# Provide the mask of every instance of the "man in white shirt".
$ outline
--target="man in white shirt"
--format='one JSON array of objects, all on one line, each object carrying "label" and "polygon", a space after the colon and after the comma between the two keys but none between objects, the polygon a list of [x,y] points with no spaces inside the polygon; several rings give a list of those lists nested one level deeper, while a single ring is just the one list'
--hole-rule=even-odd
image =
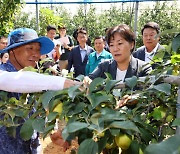
[{"label": "man in white shirt", "polygon": [[[161,37],[157,36],[160,32],[160,29],[158,24],[154,22],[147,22],[149,23],[145,24],[141,32],[142,32],[143,40],[143,44],[145,45],[141,47],[136,50],[137,51],[133,53],[133,55],[134,57],[144,61],[146,62],[150,62],[153,58],[154,56],[157,52],[159,50],[163,48],[159,43],[160,38]],[[154,65],[151,67],[153,68],[156,66]]]},{"label": "man in white shirt", "polygon": [[[27,93],[38,92],[45,90],[62,90],[63,88],[67,88],[76,84],[79,84],[79,82],[73,81],[62,77],[56,76],[45,75],[33,72],[22,71],[10,72],[3,67],[3,68],[0,72],[0,90],[2,90],[10,92]],[[37,34],[34,30],[25,28],[23,29],[18,29],[13,31],[12,34],[17,33],[21,33],[22,36],[25,31],[27,31],[27,33],[31,34],[31,36],[25,35],[26,39],[22,40],[24,39],[21,37],[19,39],[20,43],[16,37],[17,40],[12,40],[10,36],[9,37],[9,41],[14,42],[12,43],[8,42],[8,47],[3,50],[0,50],[0,53],[4,53],[10,51],[8,50],[12,50],[11,53],[11,61],[16,64],[18,68],[21,64],[22,65],[24,66],[23,61],[19,61],[23,59],[21,54],[20,57],[16,55],[15,51],[13,49],[28,43],[29,42],[33,42],[33,37],[34,37],[34,41],[40,42],[41,45],[40,54],[45,54],[52,50],[54,47],[54,45],[52,41],[46,37],[42,37],[38,38]],[[27,59],[27,61],[31,61],[32,62],[33,59],[35,60],[34,55],[31,59]],[[27,63],[26,65],[29,66],[33,63]],[[40,57],[36,57],[37,61]],[[21,69],[15,68],[18,70],[22,69],[23,67],[20,68]],[[34,61],[33,65],[36,65]],[[33,31],[34,36],[32,34]]]},{"label": "man in white shirt", "polygon": [[[51,25],[48,25],[47,28],[47,36],[52,42],[53,40],[53,42],[55,46],[55,48],[50,51],[47,55],[49,58],[53,59],[53,55],[56,51],[56,46],[57,44],[60,45],[60,42],[59,41],[54,39],[56,35],[56,27]],[[60,53],[61,52],[57,52],[59,58]],[[60,49],[59,47],[58,51]]]}]

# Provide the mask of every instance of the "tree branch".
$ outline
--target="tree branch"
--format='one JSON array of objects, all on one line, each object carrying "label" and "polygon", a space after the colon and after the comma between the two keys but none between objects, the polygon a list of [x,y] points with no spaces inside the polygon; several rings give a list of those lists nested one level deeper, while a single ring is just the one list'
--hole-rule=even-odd
[{"label": "tree branch", "polygon": [[176,85],[180,86],[180,76],[176,76],[171,75],[167,76],[164,76],[164,80],[163,78],[164,82],[174,84],[178,84]]}]

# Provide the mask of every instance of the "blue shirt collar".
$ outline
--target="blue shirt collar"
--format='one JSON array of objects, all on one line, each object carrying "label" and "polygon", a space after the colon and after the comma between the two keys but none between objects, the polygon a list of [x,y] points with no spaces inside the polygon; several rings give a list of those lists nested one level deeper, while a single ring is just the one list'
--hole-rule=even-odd
[{"label": "blue shirt collar", "polygon": [[5,71],[12,72],[17,72],[18,71],[9,60],[5,63],[3,64],[1,64],[0,69]]}]

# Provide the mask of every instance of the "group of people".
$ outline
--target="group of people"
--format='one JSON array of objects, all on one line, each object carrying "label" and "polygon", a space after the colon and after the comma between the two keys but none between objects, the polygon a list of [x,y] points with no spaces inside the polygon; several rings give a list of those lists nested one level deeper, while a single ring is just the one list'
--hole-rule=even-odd
[{"label": "group of people", "polygon": [[70,52],[74,46],[74,43],[72,38],[68,35],[67,36],[67,31],[65,26],[58,26],[58,29],[59,33],[57,37],[56,34],[56,27],[51,25],[48,25],[47,28],[47,37],[52,40],[55,46],[53,50],[45,56],[52,59],[57,62],[58,62],[60,70],[67,69],[68,63],[68,59]]},{"label": "group of people", "polygon": [[[97,67],[99,63],[101,63],[107,59],[114,59],[114,56],[112,54],[112,50],[110,48],[108,40],[108,34],[106,37],[98,36],[94,38],[94,49],[90,46],[88,44],[88,34],[86,29],[84,28],[80,28],[76,30],[75,40],[76,39],[78,43],[75,47],[72,39],[70,36],[66,35],[66,27],[58,27],[59,33],[59,35],[55,37],[56,28],[52,26],[47,26],[52,28],[49,31],[47,27],[47,36],[52,39],[55,43],[58,39],[61,45],[61,49],[59,57],[59,65],[61,69],[67,69],[69,72],[72,71],[74,72],[74,77],[76,77],[81,74],[86,75],[88,75],[92,73]],[[146,24],[145,24],[141,31],[142,33],[143,43],[144,45],[136,50],[133,49],[130,54],[135,58],[139,59],[148,63],[151,62],[154,56],[157,52],[159,50],[163,48],[159,43],[160,37],[156,35],[160,34],[160,29],[158,24],[154,22],[150,22]],[[63,39],[65,42],[65,37],[66,37],[66,39],[69,44],[63,43],[62,42]],[[107,35],[110,31],[110,29],[107,29],[106,31]],[[152,65],[153,70],[154,69],[156,65]],[[110,50],[110,51],[106,51],[107,47],[108,44],[108,50]],[[48,33],[52,33],[51,37]]]},{"label": "group of people", "polygon": [[[155,36],[160,32],[159,25],[153,22],[149,22],[143,27],[142,32],[144,46],[139,48],[134,53],[135,43],[135,35],[128,25],[122,24],[108,29],[107,33],[106,40],[102,37],[97,37],[94,39],[94,43],[95,50],[91,47],[87,45],[88,35],[86,29],[82,28],[78,29],[77,36],[78,45],[74,46],[70,39],[67,41],[66,28],[64,27],[58,27],[59,31],[59,36],[55,38],[55,33],[56,29],[47,28],[47,37],[38,37],[37,33],[33,30],[28,28],[18,28],[11,32],[8,37],[8,43],[5,48],[0,50],[0,54],[9,53],[9,59],[7,62],[0,65],[0,90],[11,92],[10,97],[15,97],[19,100],[20,93],[28,93],[37,92],[45,90],[59,90],[83,83],[56,76],[45,75],[33,72],[19,71],[23,68],[29,66],[35,67],[40,58],[45,55],[55,57],[53,50],[60,53],[58,59],[61,68],[70,70],[71,72],[73,67],[75,77],[81,74],[86,75],[92,80],[98,77],[106,78],[105,71],[111,74],[114,80],[124,81],[126,78],[134,76],[134,75],[138,77],[147,75],[152,70],[151,66],[146,64],[149,62],[162,46],[158,43],[160,38]],[[18,128],[17,130],[16,139],[8,135],[4,127],[0,127],[0,133],[1,137],[0,142],[0,153],[5,154],[7,153],[12,154],[16,154],[37,153],[36,148],[39,146],[31,147],[31,141],[27,142],[23,141],[20,137]],[[104,49],[105,44],[104,41],[108,43],[110,53]],[[55,49],[57,44],[61,50],[61,54],[59,49]],[[57,41],[61,43],[55,43]],[[58,56],[57,52],[55,56]]]}]

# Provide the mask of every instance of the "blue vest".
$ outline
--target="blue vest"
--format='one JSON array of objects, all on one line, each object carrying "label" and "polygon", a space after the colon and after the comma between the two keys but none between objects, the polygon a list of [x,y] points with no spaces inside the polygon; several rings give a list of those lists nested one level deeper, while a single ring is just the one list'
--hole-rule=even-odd
[{"label": "blue vest", "polygon": [[[17,72],[18,70],[12,65],[10,61],[7,61],[7,63],[4,63],[0,65],[0,70],[2,70],[10,72]],[[19,99],[20,95],[20,93],[8,93],[8,96],[9,98],[14,97],[17,99]]]},{"label": "blue vest", "polygon": [[[0,130],[0,154],[26,154],[31,153],[30,144],[31,146],[31,140],[25,141],[21,139],[20,134],[20,128],[21,128],[20,126],[16,128],[16,137],[14,138],[7,134],[7,132],[6,127],[1,127]],[[17,71],[15,67],[8,61],[7,63],[3,64],[0,65],[0,70],[2,70],[10,72],[15,72]],[[19,99],[20,95],[20,93],[8,93],[8,96],[9,98],[14,97],[17,99]]]}]

